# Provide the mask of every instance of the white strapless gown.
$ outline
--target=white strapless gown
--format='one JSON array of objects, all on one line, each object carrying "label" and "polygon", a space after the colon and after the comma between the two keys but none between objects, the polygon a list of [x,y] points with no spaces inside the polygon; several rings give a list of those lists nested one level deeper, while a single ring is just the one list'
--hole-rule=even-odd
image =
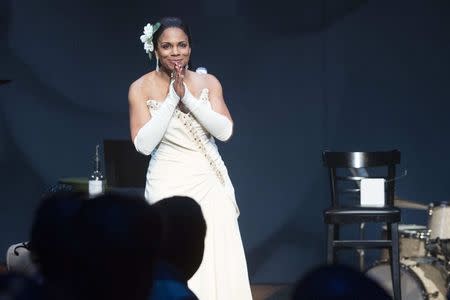
[{"label": "white strapless gown", "polygon": [[[246,261],[237,220],[239,213],[235,198],[234,189],[223,161],[219,153],[213,137],[199,124],[193,115],[184,112],[177,108],[174,113],[164,136],[157,148],[153,151],[148,170],[145,192],[145,197],[150,203],[154,203],[162,199],[177,195],[188,196],[196,200],[201,206],[207,226],[204,255],[202,262],[198,270],[188,282],[189,287],[197,296],[201,300],[252,300],[248,276]],[[152,115],[157,115],[160,102],[148,99],[147,104]],[[203,89],[200,97],[201,105],[210,105],[208,95],[208,89]]]}]

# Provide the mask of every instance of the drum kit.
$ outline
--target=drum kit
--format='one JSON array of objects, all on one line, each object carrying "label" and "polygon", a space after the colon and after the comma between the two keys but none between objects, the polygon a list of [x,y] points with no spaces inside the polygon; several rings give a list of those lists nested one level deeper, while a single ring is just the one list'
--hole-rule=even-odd
[{"label": "drum kit", "polygon": [[[449,291],[450,279],[450,202],[431,203],[428,206],[407,200],[395,199],[395,206],[402,208],[416,209],[428,211],[428,222],[427,226],[408,224],[403,224],[399,225],[399,239],[401,274],[401,287],[402,299],[447,300],[446,296]],[[382,251],[380,259],[371,267],[366,272],[367,275],[376,281],[392,294],[392,285],[388,251]],[[383,230],[383,234],[387,235],[386,226]]]}]

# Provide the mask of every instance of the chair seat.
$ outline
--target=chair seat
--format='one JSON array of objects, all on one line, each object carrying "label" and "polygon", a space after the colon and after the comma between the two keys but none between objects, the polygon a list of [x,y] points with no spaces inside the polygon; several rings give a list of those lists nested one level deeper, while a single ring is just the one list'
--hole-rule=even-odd
[{"label": "chair seat", "polygon": [[325,223],[330,224],[349,224],[356,223],[373,222],[396,223],[400,222],[400,209],[396,207],[354,207],[344,208],[332,208],[324,210],[324,219]]}]

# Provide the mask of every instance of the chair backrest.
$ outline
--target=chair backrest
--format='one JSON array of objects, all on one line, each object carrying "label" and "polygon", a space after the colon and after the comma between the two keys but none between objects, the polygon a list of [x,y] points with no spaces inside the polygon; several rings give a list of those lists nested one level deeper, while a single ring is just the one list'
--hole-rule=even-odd
[{"label": "chair backrest", "polygon": [[104,140],[103,143],[106,177],[107,183],[109,187],[132,188],[141,188],[145,187],[146,177],[150,156],[143,155],[137,152],[131,140]]},{"label": "chair backrest", "polygon": [[352,196],[359,199],[360,190],[359,185],[362,178],[383,178],[386,180],[385,193],[385,202],[387,206],[393,206],[394,199],[396,166],[400,161],[401,156],[400,151],[396,150],[391,151],[363,152],[338,152],[324,151],[322,156],[324,164],[329,170],[331,195],[332,207],[339,207],[341,204],[339,199],[345,195]]}]

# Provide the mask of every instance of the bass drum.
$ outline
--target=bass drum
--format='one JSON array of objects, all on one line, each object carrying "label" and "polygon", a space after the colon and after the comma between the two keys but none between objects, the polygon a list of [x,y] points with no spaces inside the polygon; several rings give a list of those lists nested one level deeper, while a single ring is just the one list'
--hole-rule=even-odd
[{"label": "bass drum", "polygon": [[[432,257],[422,257],[424,258],[402,259],[400,264],[401,272],[401,288],[402,300],[446,300],[447,288],[447,272],[443,263]],[[377,263],[366,271],[366,275],[381,285],[392,297],[393,293],[390,268],[389,262],[384,261]]]}]

